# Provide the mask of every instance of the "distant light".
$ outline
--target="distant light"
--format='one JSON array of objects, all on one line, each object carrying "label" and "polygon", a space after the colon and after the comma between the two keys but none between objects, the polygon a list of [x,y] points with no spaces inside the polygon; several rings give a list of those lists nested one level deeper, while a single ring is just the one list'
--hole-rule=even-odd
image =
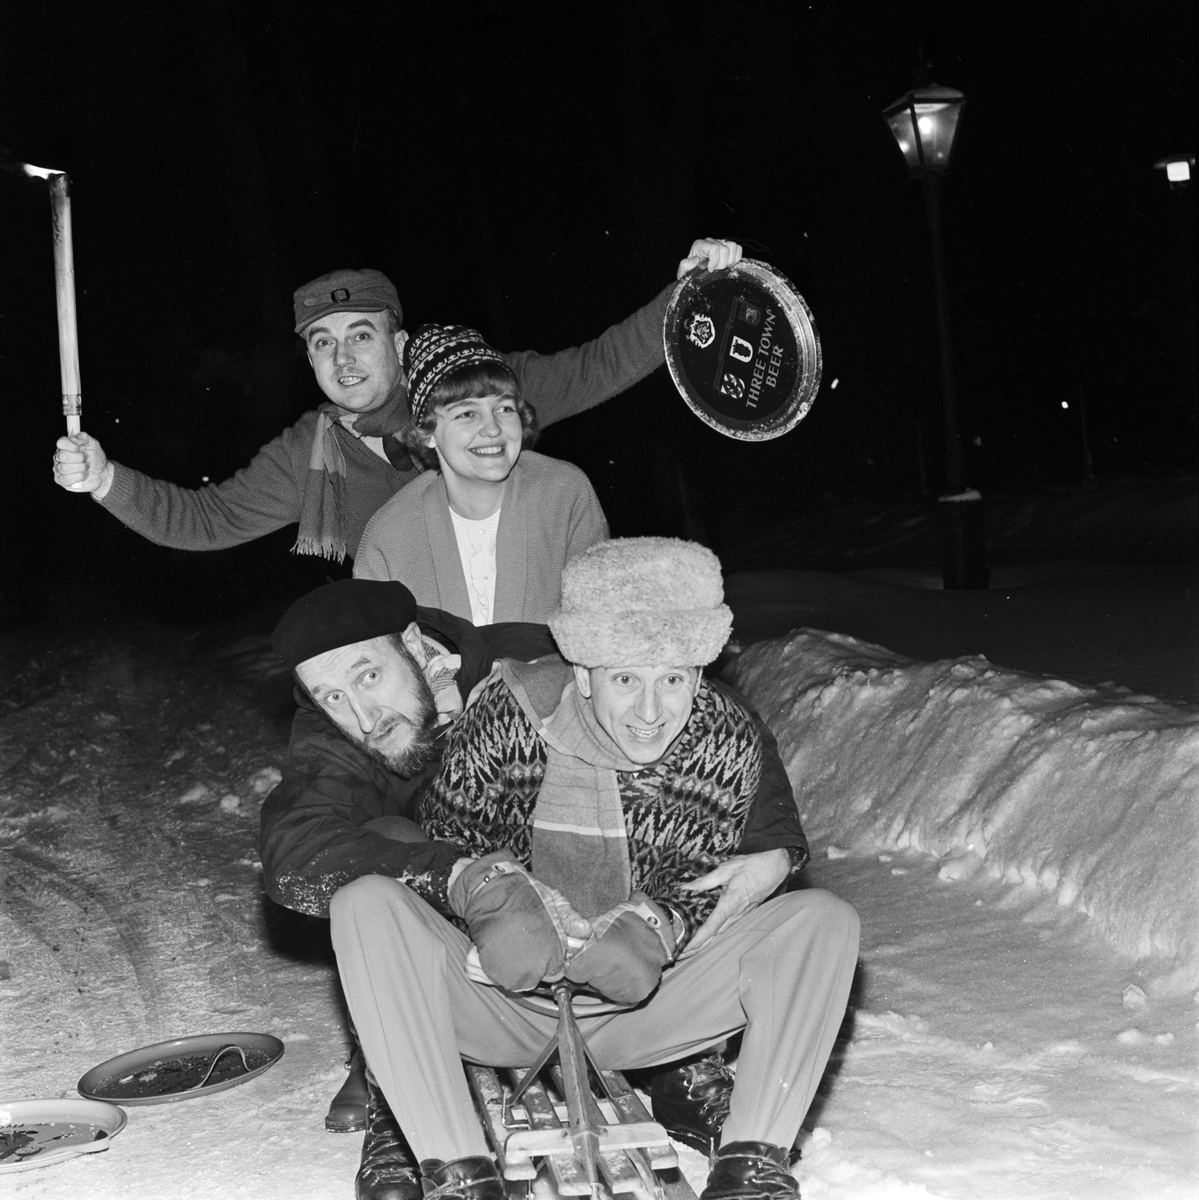
[{"label": "distant light", "polygon": [[830,390],[835,390],[839,382],[839,378],[834,378],[830,385]]},{"label": "distant light", "polygon": [[1165,171],[1169,185],[1173,188],[1177,187],[1185,189],[1189,184],[1195,162],[1194,154],[1175,154],[1157,160],[1154,164],[1154,168]]},{"label": "distant light", "polygon": [[114,418],[114,423],[118,423],[120,422],[120,418]]},{"label": "distant light", "polygon": [[1061,404],[1062,409],[1068,409],[1069,405],[1067,401],[1062,401]]},{"label": "distant light", "polygon": [[202,482],[207,483],[209,482],[210,477],[206,476],[202,476]]}]

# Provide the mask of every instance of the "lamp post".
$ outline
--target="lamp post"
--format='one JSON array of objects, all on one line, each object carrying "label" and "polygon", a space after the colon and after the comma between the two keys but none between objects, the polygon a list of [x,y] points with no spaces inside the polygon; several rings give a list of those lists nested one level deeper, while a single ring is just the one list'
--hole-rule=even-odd
[{"label": "lamp post", "polygon": [[941,517],[944,588],[986,588],[988,575],[985,556],[981,494],[966,485],[965,461],[958,420],[940,215],[940,181],[949,170],[959,119],[966,100],[962,92],[933,84],[912,89],[885,109],[883,115],[913,176],[922,182],[931,247],[940,351],[945,449],[945,494],[938,498]]},{"label": "lamp post", "polygon": [[[1195,155],[1175,154],[1155,161],[1154,168],[1164,171],[1175,200],[1178,236],[1179,288],[1179,358],[1177,387],[1188,421],[1196,422],[1196,399],[1199,394],[1199,374],[1197,370],[1195,258],[1194,233],[1194,197],[1191,186],[1195,168]],[[1193,424],[1190,437],[1194,437]]]}]

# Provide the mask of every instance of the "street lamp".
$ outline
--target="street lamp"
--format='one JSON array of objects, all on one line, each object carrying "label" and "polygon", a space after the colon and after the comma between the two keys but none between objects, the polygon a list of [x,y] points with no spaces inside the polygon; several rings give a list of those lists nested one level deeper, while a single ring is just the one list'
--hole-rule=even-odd
[{"label": "street lamp", "polygon": [[1155,169],[1165,170],[1171,190],[1184,189],[1188,186],[1194,173],[1195,159],[1193,155],[1180,155],[1166,156],[1154,163]]},{"label": "street lamp", "polygon": [[1178,240],[1179,283],[1181,290],[1179,306],[1179,356],[1177,388],[1189,422],[1196,422],[1196,398],[1199,393],[1199,372],[1197,368],[1194,224],[1194,197],[1191,187],[1195,166],[1195,156],[1190,154],[1175,154],[1155,161],[1154,168],[1164,171],[1175,200]]},{"label": "street lamp", "polygon": [[941,232],[939,187],[942,177],[949,171],[959,121],[966,97],[958,90],[932,84],[911,89],[884,110],[883,116],[913,176],[923,183],[932,254],[940,349],[945,443],[946,494],[939,498],[942,532],[944,588],[986,588],[988,576],[985,555],[981,494],[966,485],[964,455],[958,421]]}]

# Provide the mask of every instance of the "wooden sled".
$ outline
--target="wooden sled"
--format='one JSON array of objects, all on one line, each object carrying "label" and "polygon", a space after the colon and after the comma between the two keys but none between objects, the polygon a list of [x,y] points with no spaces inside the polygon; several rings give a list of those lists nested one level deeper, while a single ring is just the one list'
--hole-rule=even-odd
[{"label": "wooden sled", "polygon": [[[680,1170],[677,1155],[662,1126],[653,1120],[621,1072],[600,1069],[591,1057],[576,1020],[570,984],[555,984],[552,997],[514,996],[529,1007],[558,1016],[558,1030],[534,1064],[526,1070],[463,1064],[502,1177],[511,1183],[510,1193],[528,1192],[541,1170],[547,1172],[559,1196],[603,1197],[630,1194],[638,1200],[695,1200],[695,1194]],[[593,1014],[620,1006],[591,1007]]]}]

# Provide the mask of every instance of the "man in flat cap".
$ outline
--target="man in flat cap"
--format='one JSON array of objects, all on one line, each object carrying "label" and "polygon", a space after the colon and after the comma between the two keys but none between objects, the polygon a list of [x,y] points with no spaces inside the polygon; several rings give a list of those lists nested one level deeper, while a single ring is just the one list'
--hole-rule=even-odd
[{"label": "man in flat cap", "polygon": [[[262,808],[261,856],[267,890],[274,901],[307,914],[326,916],[337,889],[367,874],[402,880],[434,871],[459,850],[429,842],[417,826],[420,792],[436,773],[446,733],[497,659],[532,660],[550,655],[555,646],[545,625],[506,622],[478,628],[450,614],[418,606],[400,582],[343,580],[320,587],[294,603],[276,627],[272,640],[277,653],[296,672],[298,705],[282,779]],[[759,840],[734,857],[712,864],[690,887],[710,894],[706,922],[691,943],[695,947],[775,890],[785,879],[799,856],[791,844],[796,808],[770,731],[757,721],[763,751],[752,816]],[[360,1055],[358,1065],[325,1119],[330,1128],[368,1128],[356,1188],[360,1200],[392,1200],[407,1195],[417,1174],[411,1152],[377,1087],[362,1080]],[[718,1055],[697,1055],[675,1068],[654,1073],[651,1083],[655,1117],[683,1140],[705,1150],[726,1108],[732,1077]]]},{"label": "man in flat cap", "polygon": [[510,994],[563,978],[629,1008],[579,1017],[590,1051],[603,1067],[650,1069],[703,1053],[742,1032],[735,1082],[723,1112],[689,1112],[714,1153],[703,1200],[771,1200],[799,1194],[788,1158],[842,1021],[856,959],[859,925],[853,908],[824,891],[786,892],[705,932],[715,897],[693,883],[729,856],[764,851],[783,855],[796,872],[808,856],[790,786],[772,767],[769,736],[739,696],[702,677],[701,667],[719,655],[731,627],[716,556],[694,544],[658,537],[601,542],[566,566],[561,607],[549,623],[562,657],[527,664],[506,658],[448,734],[438,775],[421,800],[421,825],[431,840],[405,870],[359,875],[331,897],[331,931],[343,987],[367,1061],[421,1164],[405,1196],[460,1200],[502,1200],[504,1193],[459,1062],[529,1065],[556,1031],[556,1019],[518,1003]]},{"label": "man in flat cap", "polygon": [[[316,381],[327,400],[262,448],[250,463],[224,482],[195,490],[154,479],[108,459],[100,443],[86,432],[58,439],[54,460],[54,481],[69,491],[88,493],[129,528],[158,544],[186,550],[217,550],[251,540],[293,523],[299,525],[295,551],[341,561],[355,556],[364,527],[375,511],[421,471],[395,435],[408,418],[407,387],[401,364],[407,334],[396,289],[383,273],[369,269],[341,269],[309,282],[294,293],[295,331],[303,338]],[[588,409],[626,390],[662,364],[664,356],[662,327],[671,285],[648,305],[585,345],[548,356],[529,351],[505,355],[542,427]],[[705,261],[712,271],[737,263],[742,249],[736,242],[700,239],[678,266],[679,276]]]}]

